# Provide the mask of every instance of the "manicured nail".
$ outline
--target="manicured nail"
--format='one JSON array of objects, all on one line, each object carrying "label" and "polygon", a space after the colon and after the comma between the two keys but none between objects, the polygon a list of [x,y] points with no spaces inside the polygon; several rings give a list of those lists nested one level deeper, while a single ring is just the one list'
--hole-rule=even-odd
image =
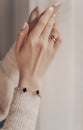
[{"label": "manicured nail", "polygon": [[49,11],[53,12],[54,11],[54,7],[50,7],[49,10]]},{"label": "manicured nail", "polygon": [[39,9],[38,5],[35,9],[37,12]]},{"label": "manicured nail", "polygon": [[27,22],[25,22],[23,26],[23,29],[25,29],[27,25]]},{"label": "manicured nail", "polygon": [[56,6],[60,5],[62,1],[61,0],[59,1],[54,5]]}]

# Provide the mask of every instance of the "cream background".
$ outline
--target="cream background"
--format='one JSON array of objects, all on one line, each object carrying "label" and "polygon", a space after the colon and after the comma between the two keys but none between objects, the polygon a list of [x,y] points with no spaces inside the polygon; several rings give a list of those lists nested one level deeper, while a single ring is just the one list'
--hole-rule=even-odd
[{"label": "cream background", "polygon": [[[83,1],[81,0],[63,0],[62,5],[60,10],[56,16],[56,20],[59,26],[59,29],[62,35],[63,41],[63,42],[57,54],[56,59],[52,65],[44,83],[44,86],[42,90],[42,98],[41,107],[38,119],[39,119],[37,125],[37,130],[83,130],[83,99],[82,101],[83,95],[83,87],[82,89],[83,83],[83,57],[82,59],[83,51],[83,47],[82,43],[83,39],[82,35],[83,33],[83,22],[82,7]],[[12,0],[14,1],[9,0],[5,1],[6,0],[1,0],[0,3],[0,57],[2,57],[6,53],[16,37],[17,33],[27,19],[28,16],[31,10],[37,5],[39,6],[41,10],[42,10],[51,5],[57,2],[56,0]]]}]

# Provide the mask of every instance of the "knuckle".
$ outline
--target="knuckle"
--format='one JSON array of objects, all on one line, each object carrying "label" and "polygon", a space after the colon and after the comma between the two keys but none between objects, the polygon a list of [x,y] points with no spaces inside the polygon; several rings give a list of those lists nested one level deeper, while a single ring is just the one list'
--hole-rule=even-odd
[{"label": "knuckle", "polygon": [[40,40],[40,45],[41,49],[46,50],[47,46],[47,40],[45,36],[42,36]]},{"label": "knuckle", "polygon": [[50,22],[51,23],[55,22],[55,17],[51,17]]},{"label": "knuckle", "polygon": [[22,30],[20,33],[20,36],[23,36],[24,34]]},{"label": "knuckle", "polygon": [[41,49],[46,50],[46,45],[44,43],[40,43],[40,45]]},{"label": "knuckle", "polygon": [[32,44],[33,42],[33,37],[29,37],[29,43]]},{"label": "knuckle", "polygon": [[51,28],[52,24],[53,23],[48,23],[48,28]]},{"label": "knuckle", "polygon": [[35,44],[33,38],[30,38],[28,41],[29,44],[31,48],[33,48]]},{"label": "knuckle", "polygon": [[33,34],[30,34],[28,37],[28,39],[30,43],[34,43],[34,45],[37,41],[38,40],[37,35]]},{"label": "knuckle", "polygon": [[44,33],[42,33],[40,39],[41,43],[44,42],[42,43],[47,43],[47,38],[48,40],[47,35],[44,31]]},{"label": "knuckle", "polygon": [[22,37],[24,35],[23,31],[21,31],[18,33],[18,37]]},{"label": "knuckle", "polygon": [[41,26],[45,25],[45,21],[41,18],[40,20],[39,18],[38,24]]}]

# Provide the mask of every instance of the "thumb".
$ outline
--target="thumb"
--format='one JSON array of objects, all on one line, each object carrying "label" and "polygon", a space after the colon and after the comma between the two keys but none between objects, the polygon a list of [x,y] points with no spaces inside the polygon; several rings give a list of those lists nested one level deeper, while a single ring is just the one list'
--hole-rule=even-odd
[{"label": "thumb", "polygon": [[16,43],[16,52],[18,53],[21,49],[24,43],[24,42],[29,30],[29,26],[26,21],[25,23],[22,30],[18,33],[18,35]]}]

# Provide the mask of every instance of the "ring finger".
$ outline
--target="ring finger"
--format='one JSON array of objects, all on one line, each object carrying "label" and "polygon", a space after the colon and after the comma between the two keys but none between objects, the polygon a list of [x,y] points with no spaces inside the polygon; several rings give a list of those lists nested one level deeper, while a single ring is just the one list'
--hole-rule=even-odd
[{"label": "ring finger", "polygon": [[48,41],[49,39],[49,45],[53,47],[54,47],[54,46],[56,43],[59,36],[59,34],[58,29],[57,31],[55,24],[49,36]]}]

